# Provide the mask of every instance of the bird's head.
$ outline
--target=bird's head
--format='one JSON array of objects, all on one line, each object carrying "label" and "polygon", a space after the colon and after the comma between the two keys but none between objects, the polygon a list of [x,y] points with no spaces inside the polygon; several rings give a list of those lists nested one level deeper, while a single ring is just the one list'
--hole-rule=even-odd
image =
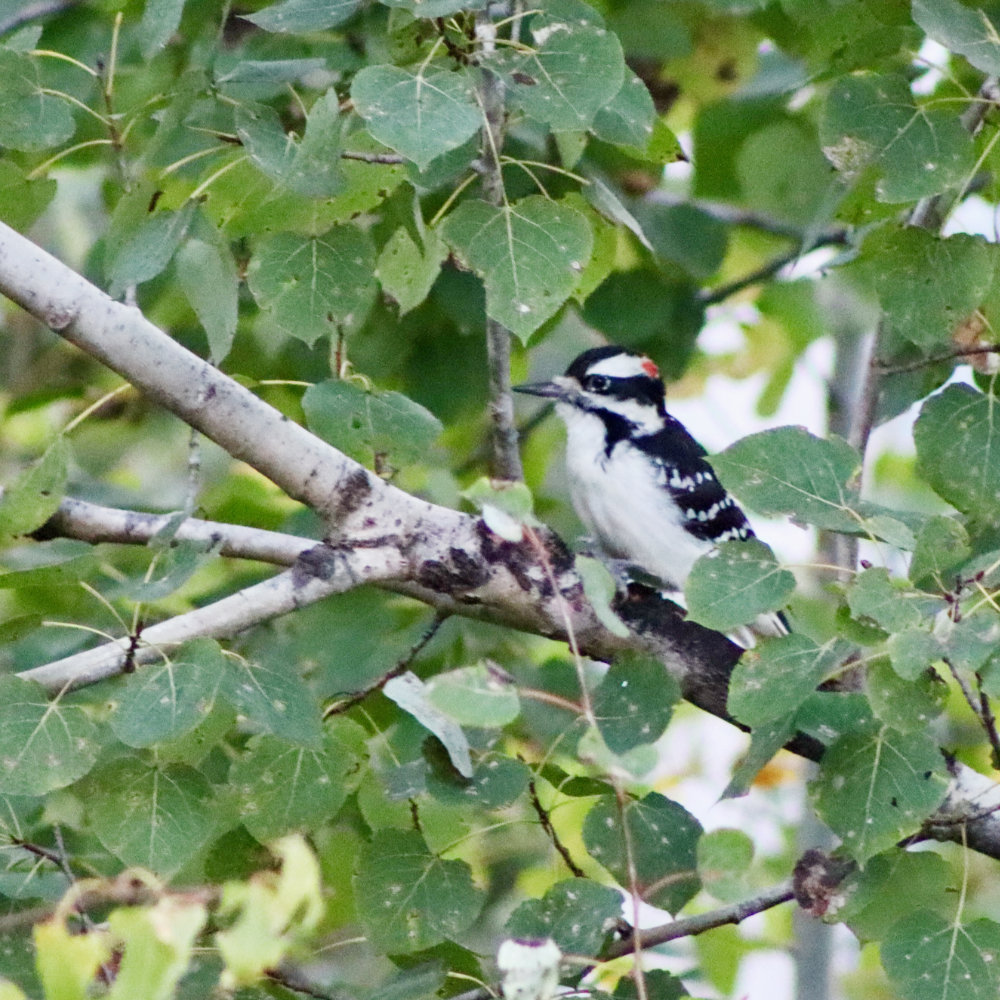
[{"label": "bird's head", "polygon": [[565,373],[546,382],[524,384],[514,387],[518,392],[554,399],[559,415],[568,421],[577,412],[612,415],[643,431],[655,430],[661,423],[664,413],[665,388],[656,365],[647,357],[616,346],[604,346],[585,351],[570,364]]}]

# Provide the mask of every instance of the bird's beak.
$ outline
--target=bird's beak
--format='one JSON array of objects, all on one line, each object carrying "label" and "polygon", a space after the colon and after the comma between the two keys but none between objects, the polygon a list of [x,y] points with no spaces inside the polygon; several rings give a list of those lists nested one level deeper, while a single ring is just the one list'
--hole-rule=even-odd
[{"label": "bird's beak", "polygon": [[571,394],[573,390],[569,379],[564,376],[558,376],[547,382],[523,384],[512,387],[514,391],[526,394],[555,399],[564,399]]}]

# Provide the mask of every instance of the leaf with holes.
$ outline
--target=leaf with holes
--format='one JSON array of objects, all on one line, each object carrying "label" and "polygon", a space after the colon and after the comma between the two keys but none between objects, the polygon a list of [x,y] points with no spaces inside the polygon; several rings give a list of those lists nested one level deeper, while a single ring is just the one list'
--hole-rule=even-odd
[{"label": "leaf with holes", "polygon": [[300,142],[287,134],[277,113],[267,105],[241,105],[236,112],[236,131],[251,159],[265,174],[299,194],[312,198],[328,197],[340,191],[344,183],[340,171],[340,127],[337,93],[332,89],[313,103],[308,115],[304,135]]},{"label": "leaf with holes", "polygon": [[346,719],[335,719],[325,725],[322,747],[317,751],[270,736],[259,737],[251,741],[243,755],[237,759],[230,772],[230,781],[238,797],[241,818],[248,831],[261,842],[265,843],[292,831],[312,832],[321,822],[333,819],[359,781],[366,734],[358,724]]},{"label": "leaf with holes", "polygon": [[89,828],[107,849],[126,865],[141,866],[162,875],[174,873],[203,848],[214,826],[217,809],[209,784],[199,772],[185,765],[152,766],[136,758],[121,758],[90,774],[78,788],[79,798],[85,805]]},{"label": "leaf with holes", "polygon": [[504,76],[510,100],[538,122],[548,125],[554,132],[589,130],[599,110],[612,103],[621,89],[625,74],[625,64],[621,45],[617,37],[600,25],[572,21],[562,17],[541,15],[531,26],[536,47],[527,51],[500,50],[496,59],[497,70]]},{"label": "leaf with holes", "polygon": [[760,727],[790,716],[816,689],[819,684],[841,664],[850,652],[850,646],[836,639],[821,646],[800,633],[793,633],[766,642],[745,652],[737,663],[731,676],[727,707],[736,718],[756,731]]},{"label": "leaf with holes", "polygon": [[861,469],[861,460],[857,451],[840,438],[819,439],[800,427],[783,427],[746,436],[709,460],[725,487],[748,506],[766,515],[791,514],[797,521],[833,531],[857,531],[861,517],[858,512],[859,498],[854,482]]},{"label": "leaf with holes", "polygon": [[1000,415],[996,398],[967,385],[955,384],[924,402],[914,428],[919,472],[927,483],[944,499],[964,513],[984,524],[994,524],[1000,517],[1000,435],[997,431]]},{"label": "leaf with holes", "polygon": [[287,663],[273,666],[226,656],[220,694],[255,727],[296,744],[317,749],[321,745],[322,733],[319,707],[316,698],[298,675]]},{"label": "leaf with holes", "polygon": [[353,382],[337,379],[331,379],[311,386],[303,396],[303,407],[310,430],[358,461],[370,463],[374,454],[388,454],[395,463],[407,463],[424,458],[442,430],[442,424],[429,411],[400,393],[369,390]]},{"label": "leaf with holes", "polygon": [[843,78],[834,85],[827,99],[821,129],[823,152],[836,169],[850,181],[871,166],[877,173],[876,196],[882,201],[892,203],[910,201],[935,194],[960,183],[970,175],[974,166],[973,139],[950,108],[915,106],[909,81],[902,76],[864,73]]},{"label": "leaf with holes", "polygon": [[396,302],[401,316],[415,308],[424,301],[441,270],[441,265],[447,257],[448,249],[436,231],[429,231],[422,233],[419,244],[406,226],[400,226],[389,239],[378,257],[377,274],[384,292]]},{"label": "leaf with holes", "polygon": [[582,271],[590,258],[593,241],[592,230],[584,215],[567,205],[551,201],[541,196],[531,196],[515,203],[498,207],[476,200],[464,202],[443,223],[443,236],[463,262],[483,278],[486,289],[488,315],[507,327],[524,342],[546,319],[552,316],[572,293]]},{"label": "leaf with holes", "polygon": [[949,347],[956,328],[982,304],[991,288],[997,264],[997,247],[978,237],[958,233],[945,239],[914,226],[901,229],[890,227],[872,234],[865,242],[857,266],[871,278],[889,328],[894,336],[935,354]]},{"label": "leaf with holes", "polygon": [[422,69],[417,72],[394,66],[382,65],[363,68],[354,78],[350,92],[357,111],[365,120],[373,137],[414,162],[423,171],[435,158],[462,145],[483,125],[482,113],[476,103],[473,79],[466,70]]},{"label": "leaf with holes", "polygon": [[642,151],[649,145],[657,118],[653,101],[645,84],[631,69],[626,68],[623,82],[617,94],[596,112],[591,131],[600,139],[614,144],[627,146]]},{"label": "leaf with holes", "polygon": [[352,225],[335,226],[319,237],[304,237],[285,232],[275,234],[261,242],[250,261],[247,273],[248,285],[258,304],[280,330],[311,345],[319,338],[334,333],[340,328],[355,329],[363,322],[375,299],[376,285],[374,280],[375,254],[371,236]]},{"label": "leaf with holes", "polygon": [[823,756],[821,775],[809,786],[819,815],[843,841],[846,849],[861,863],[892,846],[901,838],[918,830],[921,824],[940,804],[946,793],[948,781],[943,759],[935,741],[924,732],[901,733],[885,726],[874,731],[845,735],[832,744]]},{"label": "leaf with holes", "polygon": [[608,932],[615,924],[620,915],[622,902],[620,892],[584,878],[575,878],[562,881],[549,888],[541,899],[530,899],[521,903],[510,916],[505,926],[505,935],[517,939],[540,940],[551,938],[563,953],[587,955],[597,954]]},{"label": "leaf with holes", "polygon": [[689,613],[688,618],[709,628],[725,631],[753,621],[759,614],[783,608],[795,587],[795,578],[791,572],[780,567],[769,547],[755,538],[746,541],[732,540],[723,543],[697,560],[692,569],[685,584],[685,595]]},{"label": "leaf with holes", "polygon": [[672,715],[674,705],[680,700],[681,693],[677,681],[663,669],[662,663],[654,658],[635,653],[626,653],[616,658],[593,695],[592,706],[599,730],[608,748],[616,754],[624,754],[638,745],[654,743],[663,734]]},{"label": "leaf with holes", "polygon": [[68,785],[88,772],[96,761],[100,747],[97,728],[84,709],[61,698],[50,700],[41,686],[32,681],[8,675],[0,678],[0,794],[37,795]]},{"label": "leaf with holes", "polygon": [[908,1000],[994,1000],[1000,990],[1000,924],[984,918],[967,923],[947,919],[935,912],[922,910],[909,913],[893,926],[881,944],[881,957],[886,973]]},{"label": "leaf with holes", "polygon": [[856,576],[847,590],[847,601],[853,617],[889,632],[895,632],[917,627],[923,616],[913,599],[918,595],[905,587],[905,582],[893,580],[885,567],[869,567]]},{"label": "leaf with holes", "polygon": [[145,666],[125,678],[109,721],[114,734],[125,744],[135,747],[145,747],[181,736],[199,725],[212,710],[225,668],[225,662],[217,644],[212,640],[198,639],[183,645],[170,660]]},{"label": "leaf with holes", "polygon": [[630,845],[639,891],[643,901],[674,913],[696,895],[700,886],[697,870],[696,844],[702,832],[701,824],[679,804],[655,792],[641,799],[627,801],[622,812],[614,796],[601,797],[587,815],[583,827],[584,844],[591,856],[608,870],[623,888],[630,889],[629,862],[626,839]]},{"label": "leaf with holes", "polygon": [[477,918],[484,901],[484,895],[473,883],[469,866],[463,861],[441,859],[429,851],[420,833],[413,831],[382,830],[362,852],[353,880],[358,915],[371,945],[385,952],[405,954],[429,948],[464,931]]}]

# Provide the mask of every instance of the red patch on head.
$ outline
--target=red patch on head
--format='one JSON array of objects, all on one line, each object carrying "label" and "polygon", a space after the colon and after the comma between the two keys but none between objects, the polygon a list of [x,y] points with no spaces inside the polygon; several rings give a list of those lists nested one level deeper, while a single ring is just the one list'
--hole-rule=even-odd
[{"label": "red patch on head", "polygon": [[646,374],[654,378],[659,378],[660,376],[659,369],[653,361],[647,357],[643,357],[640,362],[640,366]]}]

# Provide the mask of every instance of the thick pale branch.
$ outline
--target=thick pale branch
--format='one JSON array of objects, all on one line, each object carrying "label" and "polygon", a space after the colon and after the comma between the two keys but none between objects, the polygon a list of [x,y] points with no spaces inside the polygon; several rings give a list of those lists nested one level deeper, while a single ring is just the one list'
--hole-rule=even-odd
[{"label": "thick pale branch", "polygon": [[[609,661],[624,649],[639,646],[657,656],[681,684],[686,699],[725,719],[729,674],[742,651],[722,635],[685,621],[681,609],[661,596],[636,588],[615,608],[634,633],[627,640],[614,637],[600,623],[586,599],[569,553],[555,535],[540,529],[532,541],[508,542],[493,534],[480,519],[421,501],[383,482],[167,337],[134,309],[117,303],[8,227],[0,224],[0,290],[56,331],[134,383],[153,398],[325,516],[332,536],[330,545],[311,551],[312,542],[290,536],[271,537],[270,556],[278,564],[298,559],[293,569],[206,607],[144,630],[138,660],[155,655],[155,649],[197,636],[227,636],[326,596],[369,581],[413,597],[444,613],[479,618],[543,636],[565,639],[571,627],[582,654]],[[953,786],[944,807],[924,828],[928,836],[967,842],[983,853],[1000,858],[999,787],[987,778],[953,763]],[[121,671],[126,661],[126,639],[25,673],[54,689],[85,684]],[[72,535],[74,523],[88,539],[142,541],[165,522],[142,514],[129,527],[129,514],[109,516],[104,538],[95,524],[101,509],[69,500],[48,526]],[[221,544],[235,554],[268,559],[263,535],[224,525]],[[799,739],[794,749],[815,760],[823,751],[816,740]],[[218,526],[192,520],[180,530],[212,537]]]}]

